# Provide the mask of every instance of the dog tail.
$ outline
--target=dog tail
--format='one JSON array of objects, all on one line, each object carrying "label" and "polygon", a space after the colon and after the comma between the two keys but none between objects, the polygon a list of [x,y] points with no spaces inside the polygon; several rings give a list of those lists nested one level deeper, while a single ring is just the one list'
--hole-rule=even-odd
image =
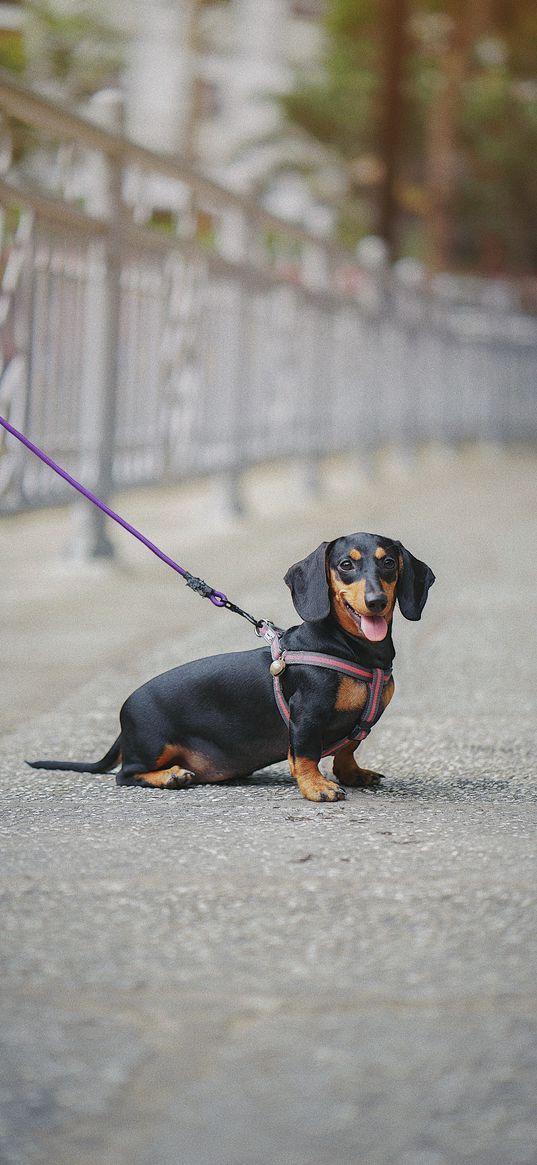
[{"label": "dog tail", "polygon": [[105,773],[109,772],[119,763],[121,751],[120,749],[121,739],[121,734],[106,754],[101,760],[94,762],[85,762],[46,760],[41,760],[30,762],[25,762],[31,767],[37,769],[57,770],[90,773]]}]

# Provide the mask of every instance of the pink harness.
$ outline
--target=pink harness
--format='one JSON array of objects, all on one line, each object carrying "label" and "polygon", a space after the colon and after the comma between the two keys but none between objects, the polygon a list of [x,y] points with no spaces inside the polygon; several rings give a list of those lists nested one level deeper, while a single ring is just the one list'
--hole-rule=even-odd
[{"label": "pink harness", "polygon": [[283,633],[280,629],[269,627],[265,623],[264,637],[269,641],[272,655],[271,673],[273,677],[274,694],[277,707],[285,723],[289,725],[290,711],[282,690],[280,677],[287,666],[295,664],[304,665],[312,665],[338,671],[365,683],[368,688],[368,698],[364,709],[351,734],[333,745],[322,753],[323,757],[330,756],[350,743],[354,743],[356,747],[369,733],[382,712],[381,698],[385,687],[393,674],[380,668],[366,669],[337,658],[315,652],[282,650],[278,636]]}]

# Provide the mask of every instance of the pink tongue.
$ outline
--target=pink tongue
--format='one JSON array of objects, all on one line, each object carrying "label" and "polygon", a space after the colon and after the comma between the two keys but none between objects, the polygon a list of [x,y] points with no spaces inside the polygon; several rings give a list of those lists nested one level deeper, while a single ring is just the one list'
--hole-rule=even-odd
[{"label": "pink tongue", "polygon": [[381,616],[370,616],[360,615],[361,629],[366,638],[371,641],[380,641],[384,639],[388,630],[388,626],[385,619]]}]

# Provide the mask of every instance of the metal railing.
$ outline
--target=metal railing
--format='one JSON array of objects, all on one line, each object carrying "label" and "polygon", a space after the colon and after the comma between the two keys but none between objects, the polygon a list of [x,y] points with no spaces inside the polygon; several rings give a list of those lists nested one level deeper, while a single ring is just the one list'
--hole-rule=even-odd
[{"label": "metal railing", "polygon": [[[360,266],[319,238],[286,223],[167,158],[126,140],[121,133],[74,115],[2,76],[0,82],[2,176],[0,182],[2,243],[0,412],[104,498],[113,488],[153,482],[180,481],[195,474],[222,473],[233,505],[240,506],[240,475],[247,465],[277,457],[302,458],[313,479],[318,461],[325,453],[398,445],[409,449],[430,441],[536,441],[537,321],[511,303],[494,306],[475,295],[465,303],[450,284],[431,289],[407,264],[396,275],[370,254]],[[0,447],[0,511],[67,500],[66,487],[5,437]],[[119,126],[117,98],[107,93],[96,98],[91,116]],[[108,550],[97,514],[92,548]]]}]

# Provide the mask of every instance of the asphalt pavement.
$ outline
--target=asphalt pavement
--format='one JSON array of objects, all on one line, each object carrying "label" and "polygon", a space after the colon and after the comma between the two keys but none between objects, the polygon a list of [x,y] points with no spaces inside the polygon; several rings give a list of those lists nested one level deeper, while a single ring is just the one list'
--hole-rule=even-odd
[{"label": "asphalt pavement", "polygon": [[294,615],[282,577],[287,567],[323,540],[360,528],[397,537],[435,569],[437,580],[420,623],[396,622],[396,698],[359,753],[364,762],[387,774],[380,790],[350,790],[346,801],[326,806],[303,801],[282,764],[244,781],[173,792],[116,788],[113,778],[32,771],[23,762],[37,756],[99,757],[116,736],[118,707],[135,685],[166,668],[196,656],[254,645],[250,625],[200,599],[124,533],[114,533],[119,559],[88,566],[62,555],[72,536],[70,515],[58,509],[0,521],[2,659],[0,768],[2,919],[1,965],[0,1160],[7,1165],[537,1165],[537,765],[535,753],[537,506],[537,456],[527,451],[470,449],[454,454],[429,452],[408,463],[382,457],[364,466],[347,458],[326,465],[318,500],[304,499],[297,467],[255,471],[247,479],[248,518],[232,521],[215,502],[215,486],[139,491],[113,500],[126,517],[166,550],[252,612],[288,624]]}]

